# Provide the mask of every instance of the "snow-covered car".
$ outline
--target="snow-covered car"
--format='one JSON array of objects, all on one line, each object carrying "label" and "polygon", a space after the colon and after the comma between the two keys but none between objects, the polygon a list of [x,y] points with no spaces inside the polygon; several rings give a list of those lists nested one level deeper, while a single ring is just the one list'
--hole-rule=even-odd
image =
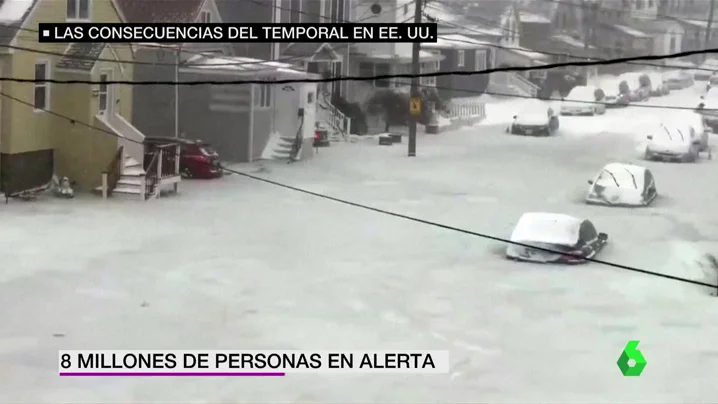
[{"label": "snow-covered car", "polygon": [[648,206],[657,196],[655,181],[651,171],[644,167],[632,164],[616,163],[611,163],[606,165],[594,179],[588,181],[589,187],[585,200],[588,204],[595,204],[619,206]]},{"label": "snow-covered car", "polygon": [[605,93],[602,89],[592,86],[575,86],[563,100],[560,109],[560,115],[595,115],[605,113],[606,107]]},{"label": "snow-covered car", "polygon": [[676,122],[680,122],[683,124],[687,124],[691,126],[694,132],[694,136],[698,138],[700,141],[699,151],[703,152],[704,151],[709,150],[709,137],[712,132],[711,128],[707,126],[702,115],[696,112],[685,110],[681,111],[676,111],[674,118]]},{"label": "snow-covered car", "polygon": [[[625,73],[619,76],[619,80],[626,83],[628,89],[619,88],[619,91],[624,92],[630,92],[631,101],[636,102],[645,101],[650,98],[651,88],[650,78],[645,73],[630,72],[632,73]],[[618,87],[622,87],[620,83]]]},{"label": "snow-covered car", "polygon": [[683,125],[662,123],[654,128],[651,134],[647,135],[648,143],[645,150],[645,160],[663,160],[689,162],[694,162],[699,158],[700,140],[694,135],[692,136],[693,129],[688,125]]},{"label": "snow-covered car", "polygon": [[510,239],[511,243],[506,250],[506,257],[512,260],[545,263],[554,263],[577,264],[584,263],[601,251],[608,241],[608,235],[604,233],[599,233],[591,221],[564,214],[537,212],[529,212],[523,214],[516,225]]},{"label": "snow-covered car", "polygon": [[535,100],[535,102],[530,102],[524,105],[517,115],[514,114],[513,121],[508,130],[511,134],[533,136],[549,136],[559,128],[559,120],[553,109],[543,101]]},{"label": "snow-covered car", "polygon": [[605,97],[605,104],[607,108],[611,108],[624,107],[629,105],[630,101],[630,94],[626,93],[621,93],[620,88],[620,82],[617,78],[612,80],[605,80],[600,83],[600,88],[604,91]]},{"label": "snow-covered car", "polygon": [[669,90],[679,90],[687,88],[692,87],[694,83],[693,75],[687,71],[683,70],[673,70],[668,72],[664,73],[663,77]]},{"label": "snow-covered car", "polygon": [[707,59],[705,62],[698,66],[697,70],[695,71],[694,78],[697,81],[704,81],[709,80],[712,75],[718,73],[718,59]]},{"label": "snow-covered car", "polygon": [[703,116],[705,122],[712,130],[714,132],[718,133],[718,87],[713,87],[709,89],[705,95],[701,96],[701,100],[696,109],[696,111]]},{"label": "snow-covered car", "polygon": [[660,72],[650,72],[645,74],[650,78],[650,96],[658,96],[667,95],[670,91],[667,82],[663,76]]}]

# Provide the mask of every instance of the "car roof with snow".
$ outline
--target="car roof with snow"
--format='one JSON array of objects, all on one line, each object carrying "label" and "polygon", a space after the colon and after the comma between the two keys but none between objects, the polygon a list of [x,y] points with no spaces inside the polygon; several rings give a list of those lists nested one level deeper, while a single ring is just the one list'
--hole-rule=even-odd
[{"label": "car roof with snow", "polygon": [[572,89],[567,96],[567,101],[570,101],[574,97],[582,97],[580,98],[588,97],[592,100],[594,100],[595,91],[599,88],[594,86],[577,86]]},{"label": "car roof with snow", "polygon": [[598,179],[595,184],[606,187],[612,187],[634,189],[643,191],[644,186],[645,174],[646,168],[641,166],[623,163],[610,163],[604,166]]},{"label": "car roof with snow", "polygon": [[514,242],[521,243],[539,243],[561,245],[573,245],[578,241],[580,226],[584,220],[565,214],[538,212],[527,212],[522,215],[515,227],[510,239]]},{"label": "car roof with snow", "polygon": [[525,113],[539,113],[539,112],[543,113],[547,112],[550,106],[546,102],[536,99],[532,99],[520,104],[520,112]]}]

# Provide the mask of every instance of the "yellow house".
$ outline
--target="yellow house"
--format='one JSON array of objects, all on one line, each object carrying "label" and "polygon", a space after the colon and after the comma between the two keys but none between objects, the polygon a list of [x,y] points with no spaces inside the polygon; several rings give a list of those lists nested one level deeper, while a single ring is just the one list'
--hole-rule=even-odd
[{"label": "yellow house", "polygon": [[[7,81],[0,83],[0,193],[11,194],[43,186],[51,180],[53,174],[68,177],[76,182],[76,190],[88,191],[102,185],[104,171],[119,164],[137,165],[140,172],[144,156],[143,136],[129,121],[132,114],[132,90],[131,86],[16,82]],[[0,0],[0,76],[27,79],[83,80],[97,82],[117,80],[132,81],[134,54],[129,44],[78,43],[66,44],[38,42],[38,23],[65,22],[100,22],[117,23],[125,21],[122,12],[114,0]]]}]

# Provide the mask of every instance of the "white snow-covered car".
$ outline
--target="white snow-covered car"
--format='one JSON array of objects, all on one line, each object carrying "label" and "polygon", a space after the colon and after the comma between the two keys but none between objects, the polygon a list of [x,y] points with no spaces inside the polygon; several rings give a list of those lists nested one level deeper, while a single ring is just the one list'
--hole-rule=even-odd
[{"label": "white snow-covered car", "polygon": [[645,160],[653,160],[694,162],[699,158],[700,140],[695,134],[693,129],[688,124],[670,123],[665,122],[656,126],[652,133],[647,136],[648,142],[645,151]]},{"label": "white snow-covered car", "polygon": [[691,87],[694,85],[694,74],[692,70],[682,69],[677,69],[675,70],[668,71],[663,74],[663,78],[669,90],[679,90]]},{"label": "white snow-covered car", "polygon": [[594,179],[588,181],[589,187],[585,200],[588,204],[596,204],[618,206],[648,206],[657,196],[655,180],[650,170],[642,166],[620,163],[611,163],[606,165]]},{"label": "white snow-covered car", "polygon": [[651,87],[650,90],[650,96],[658,96],[667,95],[670,91],[667,81],[664,77],[660,72],[650,72],[646,73],[650,80]]},{"label": "white snow-covered car", "polygon": [[673,119],[677,122],[690,125],[694,131],[694,135],[700,140],[700,144],[699,151],[703,152],[709,150],[709,141],[710,133],[712,133],[712,129],[706,125],[705,121],[702,115],[693,111],[684,110],[682,111],[676,111],[675,115]]},{"label": "white snow-covered car", "polygon": [[630,103],[630,93],[620,93],[620,82],[617,78],[615,79],[606,79],[600,82],[600,88],[604,91],[605,97],[605,104],[607,108],[615,108],[628,106]]},{"label": "white snow-covered car", "polygon": [[523,214],[516,225],[510,238],[511,242],[506,250],[506,257],[513,260],[546,263],[555,263],[576,264],[585,263],[587,259],[593,258],[608,243],[608,235],[597,231],[592,222],[565,214],[536,212],[529,212]]},{"label": "white snow-covered car", "polygon": [[514,115],[512,125],[506,130],[512,134],[532,136],[549,136],[559,128],[559,122],[558,117],[550,106],[543,101],[533,100],[524,105],[517,115]]},{"label": "white snow-covered car", "polygon": [[701,96],[701,100],[696,109],[696,111],[703,116],[705,122],[714,132],[718,133],[718,87],[713,87],[707,90],[705,95]]},{"label": "white snow-covered car", "polygon": [[593,86],[575,86],[563,100],[560,109],[561,115],[594,115],[606,113],[606,104],[605,93],[603,90]]},{"label": "white snow-covered car", "polygon": [[718,59],[708,59],[699,66],[696,70],[694,77],[696,81],[705,81],[710,79],[713,74],[718,73]]}]

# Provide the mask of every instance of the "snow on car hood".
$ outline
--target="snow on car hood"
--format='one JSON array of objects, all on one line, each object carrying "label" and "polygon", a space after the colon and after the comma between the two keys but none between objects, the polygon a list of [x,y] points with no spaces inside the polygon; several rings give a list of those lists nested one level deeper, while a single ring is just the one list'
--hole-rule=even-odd
[{"label": "snow on car hood", "polygon": [[643,203],[641,191],[630,188],[622,188],[618,187],[614,184],[610,184],[606,181],[601,181],[592,185],[589,189],[587,193],[586,199],[591,201],[602,202],[610,204],[625,205],[639,205]]},{"label": "snow on car hood", "polygon": [[563,109],[569,108],[572,109],[584,109],[582,110],[590,109],[592,108],[592,104],[586,101],[582,101],[578,100],[574,101],[567,100],[562,102],[561,107]]},{"label": "snow on car hood", "polygon": [[546,113],[530,113],[528,114],[522,114],[517,116],[515,122],[520,125],[548,125],[548,117]]},{"label": "snow on car hood", "polygon": [[690,148],[690,144],[686,141],[682,141],[675,139],[671,140],[670,138],[662,136],[658,136],[648,141],[648,147],[651,151],[660,152],[664,152],[683,153],[688,152]]}]

